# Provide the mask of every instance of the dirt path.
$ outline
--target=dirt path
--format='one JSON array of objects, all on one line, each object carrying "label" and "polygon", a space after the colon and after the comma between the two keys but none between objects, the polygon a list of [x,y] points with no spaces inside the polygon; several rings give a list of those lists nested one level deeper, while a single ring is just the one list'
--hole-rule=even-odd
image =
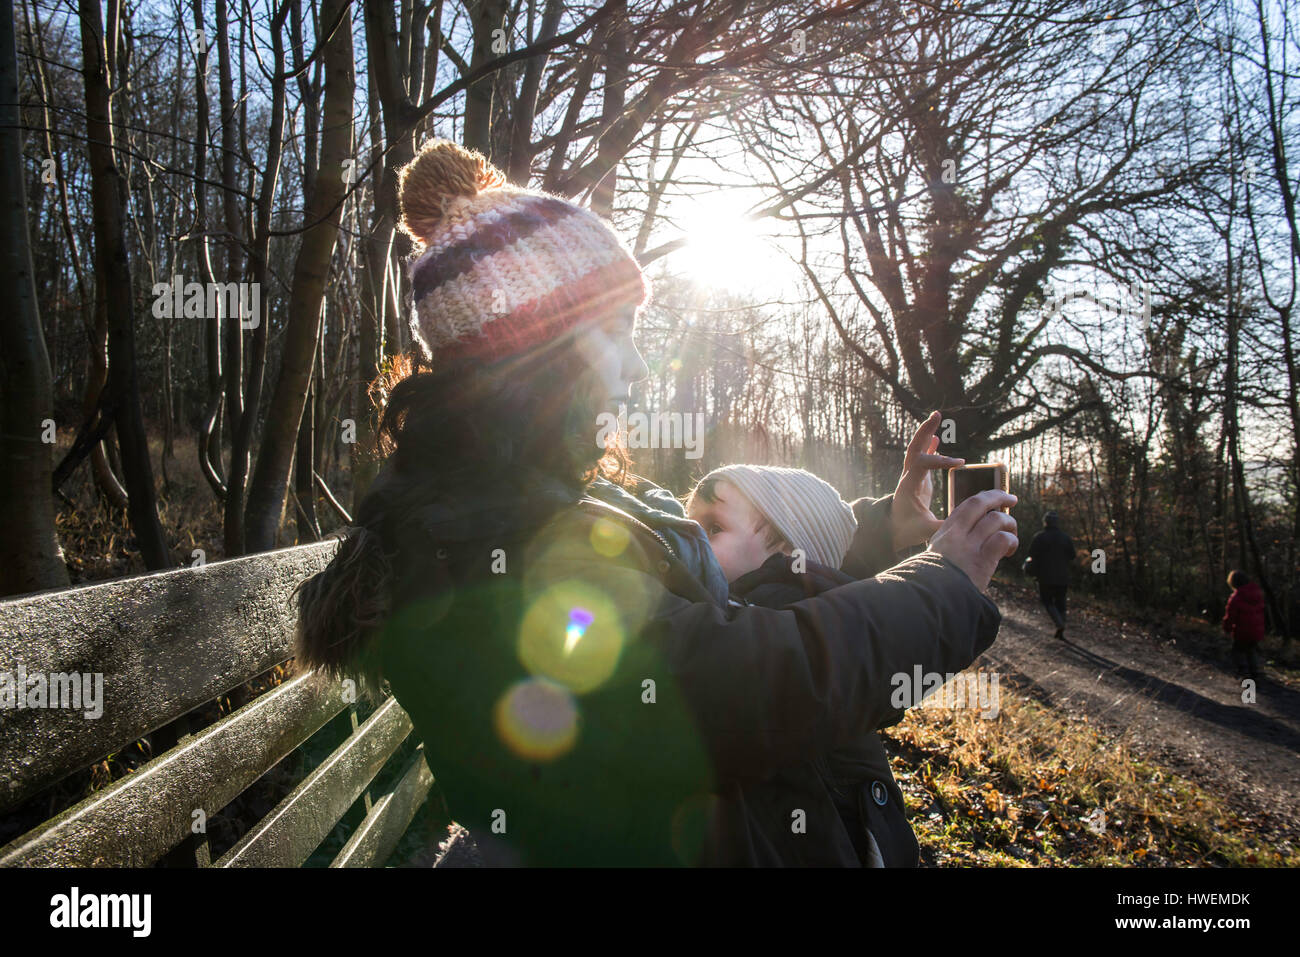
[{"label": "dirt path", "polygon": [[1186,634],[1171,639],[1072,600],[1065,640],[1056,639],[1046,613],[1029,590],[995,584],[990,593],[1005,615],[998,639],[981,660],[1023,691],[1071,714],[1086,714],[1091,722],[1123,736],[1134,753],[1147,757],[1197,782],[1212,793],[1225,797],[1273,842],[1300,843],[1300,692],[1264,665],[1255,703],[1243,704],[1240,681],[1226,668],[1216,645]]}]

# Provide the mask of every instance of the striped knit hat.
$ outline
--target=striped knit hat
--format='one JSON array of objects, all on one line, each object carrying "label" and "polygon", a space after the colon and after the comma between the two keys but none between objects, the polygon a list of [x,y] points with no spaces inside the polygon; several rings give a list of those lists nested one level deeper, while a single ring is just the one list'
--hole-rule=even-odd
[{"label": "striped knit hat", "polygon": [[831,485],[806,470],[771,466],[729,465],[714,470],[705,476],[696,487],[711,480],[727,481],[738,489],[792,546],[802,550],[808,560],[834,568],[841,566],[858,526],[852,509]]},{"label": "striped knit hat", "polygon": [[639,305],[648,297],[648,287],[637,264],[610,228],[596,215],[559,197],[508,185],[502,173],[480,155],[443,139],[428,142],[399,173],[400,226],[419,246],[408,267],[414,293],[411,333],[426,355],[444,360],[471,356],[489,360],[523,354],[555,340],[578,325],[601,319],[629,303]]}]

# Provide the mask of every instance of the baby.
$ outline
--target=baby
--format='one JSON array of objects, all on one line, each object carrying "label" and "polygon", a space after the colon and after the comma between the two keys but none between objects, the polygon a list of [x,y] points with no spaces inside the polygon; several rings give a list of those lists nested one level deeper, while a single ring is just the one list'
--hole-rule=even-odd
[{"label": "baby", "polygon": [[[687,515],[701,525],[729,582],[732,598],[767,607],[784,607],[856,579],[870,577],[895,563],[889,535],[890,497],[847,504],[832,486],[806,470],[765,466],[733,465],[713,470],[696,484],[686,500]],[[771,805],[787,815],[789,805],[807,803],[807,774],[814,773],[821,778],[863,866],[916,866],[920,850],[904,812],[903,796],[892,775],[878,730],[902,719],[898,710],[891,719],[865,732],[859,740],[809,758],[809,764],[783,772],[771,780],[752,785],[749,801]]]},{"label": "baby", "polygon": [[839,569],[858,527],[854,512],[832,486],[806,470],[768,466],[732,465],[710,471],[692,490],[686,502],[687,515],[703,527],[711,547],[730,583],[759,568],[774,554],[792,555],[797,548],[805,560]]}]

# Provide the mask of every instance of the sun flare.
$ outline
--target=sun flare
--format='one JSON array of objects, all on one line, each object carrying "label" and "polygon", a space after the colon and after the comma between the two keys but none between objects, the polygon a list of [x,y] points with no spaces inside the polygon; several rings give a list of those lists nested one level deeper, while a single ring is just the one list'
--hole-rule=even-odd
[{"label": "sun flare", "polygon": [[790,263],[780,252],[767,223],[746,217],[744,204],[725,201],[725,192],[692,200],[689,210],[679,219],[687,242],[677,254],[675,266],[691,279],[705,286],[737,292],[767,291],[780,287]]}]

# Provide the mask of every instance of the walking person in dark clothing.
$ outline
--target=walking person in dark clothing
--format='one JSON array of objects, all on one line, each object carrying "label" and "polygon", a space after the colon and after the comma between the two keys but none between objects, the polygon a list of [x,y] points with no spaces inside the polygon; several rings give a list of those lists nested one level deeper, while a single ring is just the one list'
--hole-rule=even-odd
[{"label": "walking person in dark clothing", "polygon": [[1048,511],[1043,518],[1044,527],[1033,538],[1025,564],[1025,572],[1038,580],[1040,597],[1056,627],[1055,637],[1063,639],[1066,616],[1066,599],[1071,567],[1077,555],[1072,539],[1059,527],[1059,519],[1056,512]]},{"label": "walking person in dark clothing", "polygon": [[1226,579],[1233,591],[1227,603],[1223,620],[1224,631],[1232,638],[1231,659],[1238,676],[1244,675],[1258,681],[1258,664],[1257,649],[1264,636],[1265,626],[1265,601],[1261,588],[1242,571],[1234,569]]}]

